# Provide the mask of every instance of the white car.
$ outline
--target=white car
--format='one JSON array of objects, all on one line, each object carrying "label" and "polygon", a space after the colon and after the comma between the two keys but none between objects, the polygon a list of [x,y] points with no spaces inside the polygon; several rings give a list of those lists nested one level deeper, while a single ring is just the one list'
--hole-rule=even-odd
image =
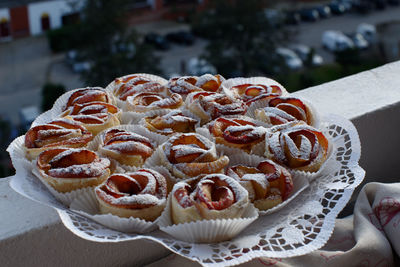
[{"label": "white car", "polygon": [[207,73],[212,74],[216,74],[217,72],[216,68],[205,60],[205,59],[194,57],[196,58],[192,58],[188,61],[187,70],[187,71],[189,75],[200,76]]},{"label": "white car", "polygon": [[[311,47],[301,44],[291,45],[290,47],[300,58],[303,62],[303,63],[307,61],[308,59],[309,54],[311,51]],[[319,55],[314,52],[312,59],[312,65],[315,66],[319,66],[323,64],[323,58]]]},{"label": "white car", "polygon": [[353,33],[355,34],[350,34],[349,36],[353,42],[356,48],[357,47],[359,49],[364,49],[368,48],[369,44],[367,40],[366,40],[362,34],[358,33]]},{"label": "white car", "polygon": [[276,54],[284,59],[286,66],[293,70],[297,70],[303,67],[303,65],[302,61],[297,55],[295,52],[289,49],[285,48],[277,48],[276,50]]},{"label": "white car", "polygon": [[325,31],[322,36],[322,46],[333,52],[342,51],[349,49],[354,48],[354,44],[352,40],[344,34],[342,32],[338,31],[328,30],[330,31]]},{"label": "white car", "polygon": [[357,27],[356,32],[361,34],[366,40],[368,43],[373,44],[376,40],[376,35],[377,35],[375,26],[370,24],[364,23],[362,23]]}]

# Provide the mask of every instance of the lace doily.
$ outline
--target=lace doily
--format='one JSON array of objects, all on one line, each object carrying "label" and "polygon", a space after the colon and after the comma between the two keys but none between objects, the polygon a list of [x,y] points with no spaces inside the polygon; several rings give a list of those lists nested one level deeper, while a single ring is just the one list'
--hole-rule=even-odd
[{"label": "lace doily", "polygon": [[332,233],[337,215],[344,207],[349,200],[354,190],[363,180],[365,172],[358,164],[361,150],[359,138],[356,130],[352,123],[346,119],[335,115],[330,115],[323,118],[324,126],[333,143],[333,157],[335,167],[323,172],[311,182],[309,187],[297,196],[296,201],[292,201],[284,208],[274,213],[265,216],[261,216],[235,238],[230,241],[212,244],[194,244],[180,241],[158,230],[145,235],[123,233],[108,228],[69,210],[57,201],[39,180],[32,175],[26,162],[22,159],[12,160],[18,172],[10,183],[12,188],[19,193],[31,199],[52,207],[56,209],[64,225],[75,234],[85,239],[97,242],[118,242],[139,239],[148,239],[161,244],[173,252],[198,262],[203,265],[218,266],[232,265],[242,263],[261,256],[267,257],[280,258],[302,255],[320,248],[326,243]]}]

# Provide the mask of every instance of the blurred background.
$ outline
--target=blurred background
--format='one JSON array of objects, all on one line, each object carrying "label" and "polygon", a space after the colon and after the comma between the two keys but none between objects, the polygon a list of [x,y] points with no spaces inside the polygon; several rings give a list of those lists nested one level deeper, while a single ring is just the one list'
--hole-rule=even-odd
[{"label": "blurred background", "polygon": [[284,1],[238,0],[58,0],[51,1],[33,0],[0,1],[0,178],[13,174],[13,168],[5,149],[14,138],[25,133],[34,119],[41,113],[49,109],[57,97],[66,91],[85,86],[105,86],[115,78],[126,74],[148,72],[168,78],[179,75],[201,75],[207,73],[220,73],[226,78],[241,76],[266,76],[276,79],[291,92],[333,80],[400,59],[400,0],[342,0],[338,1],[288,0]]}]

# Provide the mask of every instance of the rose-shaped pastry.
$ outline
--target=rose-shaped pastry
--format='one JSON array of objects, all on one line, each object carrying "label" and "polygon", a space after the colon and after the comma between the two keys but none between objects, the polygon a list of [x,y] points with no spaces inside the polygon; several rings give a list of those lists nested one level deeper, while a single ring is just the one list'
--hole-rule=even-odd
[{"label": "rose-shaped pastry", "polygon": [[126,108],[131,111],[138,112],[145,112],[153,110],[162,109],[176,109],[180,107],[183,103],[182,97],[178,94],[173,94],[167,97],[156,93],[152,93],[142,92],[143,93],[138,93],[128,97],[127,100],[127,104]]},{"label": "rose-shaped pastry", "polygon": [[121,112],[117,107],[111,104],[104,103],[98,102],[90,102],[92,103],[80,104],[76,104],[65,111],[64,115],[69,114],[65,118],[82,123],[85,128],[95,135],[104,130],[111,127],[121,124],[119,119]]},{"label": "rose-shaped pastry", "polygon": [[186,107],[196,115],[201,118],[202,123],[206,123],[212,120],[222,116],[231,115],[243,115],[246,111],[247,108],[245,103],[240,100],[231,98],[223,94],[210,92],[199,92],[188,95],[186,102]]},{"label": "rose-shaped pastry", "polygon": [[328,153],[329,141],[321,131],[303,123],[292,125],[289,124],[285,127],[279,127],[277,131],[272,131],[266,135],[266,145],[265,156],[280,164],[284,165],[290,168],[290,169],[314,172],[318,171],[323,162],[326,160]]},{"label": "rose-shaped pastry", "polygon": [[130,75],[114,79],[114,89],[113,91],[115,96],[117,96],[120,100],[125,101],[127,97],[141,92],[162,93],[165,91],[165,87],[161,83],[161,78],[152,75],[148,75],[144,76],[139,74],[134,74]]},{"label": "rose-shaped pastry", "polygon": [[248,105],[254,102],[261,100],[266,100],[282,95],[284,89],[277,85],[252,84],[240,84],[242,85],[237,85],[230,88],[234,95],[239,98],[243,101]]},{"label": "rose-shaped pastry", "polygon": [[199,77],[195,76],[187,76],[171,78],[167,84],[168,94],[178,93],[184,98],[190,93],[200,91],[206,91],[215,92],[219,91],[220,87],[222,83],[225,79],[220,75],[205,74]]},{"label": "rose-shaped pastry", "polygon": [[101,102],[113,104],[114,103],[114,99],[113,98],[107,91],[100,87],[89,87],[85,88],[79,89],[72,93],[67,102],[64,109],[65,111],[76,104],[83,104],[91,102]]},{"label": "rose-shaped pastry", "polygon": [[39,125],[31,128],[25,135],[25,151],[26,157],[30,160],[34,159],[43,151],[50,148],[59,147],[65,147],[76,148],[85,146],[88,142],[92,140],[93,136],[87,129],[83,127],[80,123],[65,119],[57,119],[47,124]]},{"label": "rose-shaped pastry", "polygon": [[293,182],[290,173],[283,167],[269,160],[266,160],[259,163],[257,167],[250,167],[242,165],[231,166],[226,172],[227,175],[235,179],[248,191],[251,202],[260,210],[267,210],[281,203],[286,200],[293,189]]},{"label": "rose-shaped pastry", "polygon": [[175,110],[163,115],[157,115],[143,118],[139,123],[149,130],[156,133],[164,135],[170,135],[176,133],[186,133],[195,131],[195,126],[198,121],[195,119],[185,115],[181,112],[183,111]]},{"label": "rose-shaped pastry", "polygon": [[297,98],[293,97],[276,97],[269,100],[267,106],[263,108],[255,110],[255,114],[256,118],[269,124],[276,125],[284,124],[289,122],[298,121],[303,121],[311,126],[315,126],[315,117],[310,107],[301,100]]},{"label": "rose-shaped pastry", "polygon": [[110,174],[110,161],[105,158],[100,158],[96,153],[86,149],[58,148],[43,151],[38,157],[37,164],[36,166],[41,177],[58,192],[64,193],[83,188],[92,186],[96,186],[103,182]]},{"label": "rose-shaped pastry", "polygon": [[162,162],[176,177],[181,178],[193,177],[202,174],[207,174],[221,172],[225,166],[229,163],[229,158],[226,156],[219,157],[216,152],[215,144],[206,138],[198,134],[192,133],[186,133],[184,134],[178,134],[171,137],[168,141],[163,144],[160,157]]},{"label": "rose-shaped pastry", "polygon": [[244,116],[240,116],[238,117],[222,117],[218,118],[207,125],[209,131],[215,138],[215,142],[221,144],[241,149],[249,153],[253,147],[264,140],[266,128],[259,126],[249,118]]},{"label": "rose-shaped pastry", "polygon": [[148,221],[153,221],[158,217],[159,217],[165,207],[167,194],[167,186],[165,177],[156,171],[148,169],[140,169],[131,173],[120,173],[111,175],[106,181],[95,189],[96,197],[100,205],[100,212],[104,214],[110,213],[117,216],[127,218],[132,217],[142,219]]},{"label": "rose-shaped pastry", "polygon": [[125,165],[136,166],[140,166],[144,163],[147,158],[151,156],[154,150],[153,146],[148,138],[141,135],[123,130],[117,129],[109,129],[101,134],[101,139],[99,147],[99,152],[104,155],[108,157],[116,160],[120,163]]},{"label": "rose-shaped pastry", "polygon": [[190,181],[183,181],[176,184],[170,194],[171,208],[171,217],[173,224],[185,223],[195,221],[204,220],[227,219],[240,218],[249,204],[248,193],[237,181],[223,174],[209,174],[202,178],[197,183],[196,180]]}]

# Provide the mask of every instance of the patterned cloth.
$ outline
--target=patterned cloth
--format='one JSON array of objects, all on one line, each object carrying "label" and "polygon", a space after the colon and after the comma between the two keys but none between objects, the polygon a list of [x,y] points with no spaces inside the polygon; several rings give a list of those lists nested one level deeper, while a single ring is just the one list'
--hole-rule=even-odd
[{"label": "patterned cloth", "polygon": [[[357,199],[354,209],[354,214],[343,219],[337,219],[334,231],[330,239],[324,247],[307,255],[284,259],[276,258],[258,258],[239,266],[250,266],[254,267],[263,266],[345,266],[379,267],[390,266],[400,266],[400,262],[398,257],[400,254],[400,183],[387,184],[379,183],[370,183],[364,186]],[[155,262],[147,267],[160,266],[166,267],[173,266],[199,266],[199,264],[182,257],[175,254],[172,254],[167,257]]]}]

